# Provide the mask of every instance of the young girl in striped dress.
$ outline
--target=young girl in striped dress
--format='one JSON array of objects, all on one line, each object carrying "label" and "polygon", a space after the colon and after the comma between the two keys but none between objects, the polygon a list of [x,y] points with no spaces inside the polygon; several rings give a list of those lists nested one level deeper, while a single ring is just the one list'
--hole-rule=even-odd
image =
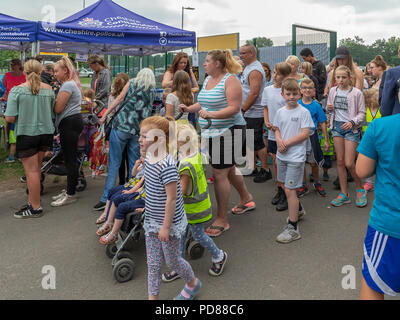
[{"label": "young girl in striped dress", "polygon": [[146,237],[146,246],[148,270],[148,289],[149,301],[158,299],[161,280],[161,268],[164,255],[168,269],[177,271],[186,284],[182,291],[174,299],[179,300],[192,300],[200,289],[202,283],[195,276],[189,263],[180,256],[180,246],[181,238],[186,230],[187,222],[177,166],[169,152],[169,144],[170,132],[175,124],[167,119],[159,116],[155,116],[144,119],[140,126],[140,136],[139,141],[140,147],[147,155],[145,161],[145,185],[146,195],[145,204],[146,212],[144,226]]}]

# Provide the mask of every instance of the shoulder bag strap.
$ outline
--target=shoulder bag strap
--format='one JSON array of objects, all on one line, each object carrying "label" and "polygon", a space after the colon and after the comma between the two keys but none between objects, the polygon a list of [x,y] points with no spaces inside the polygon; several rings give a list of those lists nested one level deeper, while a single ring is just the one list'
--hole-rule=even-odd
[{"label": "shoulder bag strap", "polygon": [[131,98],[137,94],[143,87],[139,87],[134,90],[134,91],[131,95],[124,99],[124,101],[118,109],[113,115],[111,121],[110,119],[110,123],[118,113],[127,105]]},{"label": "shoulder bag strap", "polygon": [[125,98],[123,103],[120,106],[116,112],[114,113],[109,121],[107,121],[107,123],[106,128],[109,124],[110,126],[112,122],[119,112],[127,105],[131,98],[137,94],[142,88],[143,87],[139,87],[135,89],[133,93],[126,98]]}]

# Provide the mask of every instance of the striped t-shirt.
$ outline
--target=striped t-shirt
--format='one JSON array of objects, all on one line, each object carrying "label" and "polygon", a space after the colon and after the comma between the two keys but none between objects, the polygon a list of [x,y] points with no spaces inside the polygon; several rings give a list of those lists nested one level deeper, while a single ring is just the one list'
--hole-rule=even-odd
[{"label": "striped t-shirt", "polygon": [[[205,79],[202,89],[198,95],[197,99],[201,106],[203,108],[207,111],[212,112],[218,111],[228,106],[227,99],[225,91],[225,81],[233,74],[226,73],[222,80],[213,88],[209,90],[205,89],[210,78],[210,76]],[[209,138],[221,135],[230,128],[235,125],[242,125],[246,124],[240,111],[237,114],[229,118],[221,119],[212,119],[212,124],[209,129],[202,130],[202,137]],[[200,117],[199,120],[200,127],[203,128],[208,124],[207,120]]]},{"label": "striped t-shirt", "polygon": [[158,233],[162,227],[165,217],[165,209],[167,197],[165,186],[170,183],[177,182],[177,194],[176,207],[174,216],[170,231],[170,236],[174,236],[180,238],[186,230],[187,222],[184,206],[183,198],[180,184],[178,168],[171,155],[168,155],[166,158],[154,164],[150,164],[148,156],[145,161],[145,188],[146,192],[145,205],[146,211],[145,215],[144,228],[146,235],[150,233]]}]

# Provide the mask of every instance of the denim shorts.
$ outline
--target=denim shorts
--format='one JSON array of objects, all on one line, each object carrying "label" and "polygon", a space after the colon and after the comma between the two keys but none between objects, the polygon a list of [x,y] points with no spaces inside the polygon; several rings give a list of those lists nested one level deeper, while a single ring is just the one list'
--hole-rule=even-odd
[{"label": "denim shorts", "polygon": [[341,137],[345,139],[346,140],[358,143],[360,143],[361,139],[361,130],[360,130],[356,133],[353,132],[352,129],[348,130],[344,130],[340,127],[346,122],[334,121],[333,128],[331,131],[332,137],[332,138],[337,137]]},{"label": "denim shorts", "polygon": [[290,189],[296,189],[300,188],[303,184],[304,169],[305,163],[303,162],[296,162],[282,161],[278,157],[276,161],[277,163],[277,181],[283,183],[284,183],[285,188]]}]

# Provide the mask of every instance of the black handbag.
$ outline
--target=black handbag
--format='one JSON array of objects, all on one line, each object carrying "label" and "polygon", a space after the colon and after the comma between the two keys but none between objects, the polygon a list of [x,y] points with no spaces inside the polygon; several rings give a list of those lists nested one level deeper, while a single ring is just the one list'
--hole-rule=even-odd
[{"label": "black handbag", "polygon": [[126,97],[124,101],[122,104],[114,114],[110,115],[107,116],[104,123],[104,128],[105,140],[109,141],[109,137],[111,132],[112,127],[112,123],[114,119],[121,110],[128,104],[132,97],[136,95],[142,88],[143,87],[139,87],[134,90],[134,91],[127,99]]}]

